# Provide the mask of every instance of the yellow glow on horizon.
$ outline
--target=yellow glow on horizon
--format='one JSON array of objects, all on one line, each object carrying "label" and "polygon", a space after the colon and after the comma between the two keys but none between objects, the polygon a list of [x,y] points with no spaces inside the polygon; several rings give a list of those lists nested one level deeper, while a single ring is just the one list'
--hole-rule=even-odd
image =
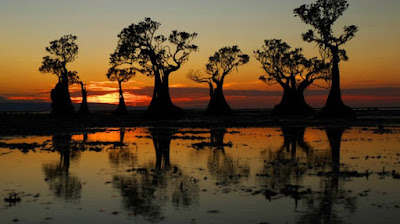
[{"label": "yellow glow on horizon", "polygon": [[[101,95],[89,95],[87,98],[88,103],[97,103],[114,104],[118,104],[119,102],[119,95],[118,91],[113,93],[108,93]],[[137,95],[130,93],[124,93],[124,99],[126,104],[129,105],[135,105],[138,103],[140,103],[148,102],[152,99],[150,97],[142,95]],[[80,103],[82,99],[81,97],[71,97],[71,100],[76,103]]]}]

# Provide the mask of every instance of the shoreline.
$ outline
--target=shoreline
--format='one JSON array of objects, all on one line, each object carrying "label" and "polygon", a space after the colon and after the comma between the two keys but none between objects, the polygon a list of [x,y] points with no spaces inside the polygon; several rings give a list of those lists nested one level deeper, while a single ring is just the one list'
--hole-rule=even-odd
[{"label": "shoreline", "polygon": [[272,118],[270,114],[271,110],[235,110],[233,115],[225,116],[205,116],[202,110],[186,110],[182,116],[170,118],[149,118],[144,115],[144,110],[129,111],[128,115],[115,115],[110,111],[95,111],[86,116],[81,116],[77,114],[67,118],[58,118],[48,113],[26,112],[4,112],[0,113],[0,136],[31,135],[44,135],[69,131],[87,131],[91,129],[123,127],[163,127],[186,128],[213,128],[217,127],[234,128],[257,127],[360,127],[376,127],[380,128],[391,127],[400,127],[400,110],[376,110],[372,109],[356,110],[356,119],[351,120],[347,119],[334,119],[320,118],[316,116],[300,117],[288,117]]}]

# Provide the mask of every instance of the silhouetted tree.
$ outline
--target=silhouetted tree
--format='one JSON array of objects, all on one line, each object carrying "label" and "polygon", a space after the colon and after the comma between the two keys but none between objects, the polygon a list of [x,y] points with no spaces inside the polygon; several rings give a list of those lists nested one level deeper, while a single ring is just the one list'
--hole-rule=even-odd
[{"label": "silhouetted tree", "polygon": [[52,108],[53,113],[58,114],[70,114],[74,112],[74,108],[71,102],[68,86],[71,82],[70,80],[75,79],[77,72],[73,71],[69,71],[67,68],[67,64],[74,61],[77,57],[78,51],[78,45],[74,42],[78,37],[71,35],[66,35],[57,40],[51,41],[50,46],[46,47],[46,50],[50,55],[43,57],[42,65],[39,69],[40,72],[47,73],[51,73],[55,74],[58,78],[58,82],[55,87],[51,92]]},{"label": "silhouetted tree", "polygon": [[81,105],[79,110],[78,113],[83,114],[87,114],[89,113],[87,101],[87,93],[86,86],[81,80],[79,83],[81,87],[81,91],[82,99]]},{"label": "silhouetted tree", "polygon": [[69,85],[78,84],[81,86],[81,92],[82,100],[80,108],[78,111],[79,114],[88,114],[89,110],[88,112],[87,96],[86,85],[81,81],[79,76],[78,76],[76,71],[72,71],[74,72],[70,72],[69,77]]},{"label": "silhouetted tree", "polygon": [[207,64],[206,65],[206,75],[201,75],[200,72],[192,71],[188,74],[188,78],[198,83],[208,83],[210,90],[210,101],[207,107],[206,112],[208,114],[228,114],[232,112],[232,111],[225,98],[223,92],[223,84],[226,76],[234,70],[238,70],[238,67],[245,64],[249,62],[249,56],[242,53],[238,46],[233,46],[231,47],[224,47],[218,50],[214,55],[210,56]]},{"label": "silhouetted tree", "polygon": [[331,59],[332,80],[332,84],[326,104],[322,111],[322,114],[334,116],[350,116],[353,114],[351,109],[343,103],[341,96],[340,81],[339,62],[342,60],[347,61],[348,57],[345,50],[340,47],[353,38],[358,30],[357,26],[353,25],[344,27],[344,33],[338,37],[334,36],[333,30],[333,26],[336,21],[343,13],[347,9],[349,5],[346,0],[317,0],[315,3],[302,5],[298,8],[294,9],[294,14],[300,17],[303,22],[314,27],[302,35],[304,41],[317,43],[323,56]]},{"label": "silhouetted tree", "polygon": [[265,40],[264,44],[261,49],[254,51],[257,60],[261,63],[266,75],[260,77],[259,79],[269,85],[279,84],[283,89],[283,96],[280,103],[276,105],[273,111],[273,115],[302,114],[308,114],[314,110],[306,103],[304,96],[304,91],[318,79],[327,80],[331,77],[326,73],[329,65],[320,60],[315,57],[310,59],[305,58],[300,47],[292,50],[289,45],[281,40],[275,39],[270,40]]},{"label": "silhouetted tree", "polygon": [[78,72],[76,71],[68,71],[68,85],[72,85],[77,84],[80,82],[80,77],[78,76]]},{"label": "silhouetted tree", "polygon": [[123,29],[119,35],[119,41],[115,51],[111,56],[109,61],[117,66],[125,66],[125,71],[134,72],[139,72],[150,77],[154,77],[154,88],[152,100],[146,112],[152,115],[165,115],[178,113],[183,111],[172,103],[169,92],[169,78],[170,74],[176,71],[188,60],[189,56],[193,51],[197,51],[198,47],[190,42],[198,35],[195,33],[180,32],[175,30],[170,34],[168,38],[162,35],[156,35],[156,31],[160,28],[160,23],[154,21],[149,18],[145,18],[145,20],[137,24],[133,24],[128,27]]},{"label": "silhouetted tree", "polygon": [[107,78],[111,81],[117,81],[119,86],[119,103],[117,108],[115,112],[118,114],[126,114],[127,112],[127,108],[124,99],[122,88],[122,82],[128,82],[135,74],[135,72],[131,69],[121,69],[119,68],[114,64],[108,71],[107,75],[106,73]]}]

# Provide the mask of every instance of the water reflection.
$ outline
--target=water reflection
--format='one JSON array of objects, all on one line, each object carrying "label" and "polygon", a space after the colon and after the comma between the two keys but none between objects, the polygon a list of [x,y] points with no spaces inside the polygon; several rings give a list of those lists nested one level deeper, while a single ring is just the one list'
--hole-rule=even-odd
[{"label": "water reflection", "polygon": [[168,170],[170,167],[170,146],[172,138],[172,136],[176,133],[177,129],[167,128],[150,128],[149,131],[152,138],[152,139],[156,153],[156,167],[155,167],[157,171],[164,170]]},{"label": "water reflection", "polygon": [[119,144],[114,144],[114,147],[107,149],[108,153],[109,159],[110,162],[113,167],[118,167],[124,165],[130,165],[134,166],[135,163],[137,163],[137,145],[134,143],[132,143],[134,152],[128,147],[127,146],[124,141],[126,129],[124,128],[120,128],[119,131]]},{"label": "water reflection", "polygon": [[342,127],[331,127],[325,129],[326,133],[329,143],[331,151],[332,161],[332,172],[335,174],[339,174],[340,170],[340,153],[342,138],[343,133],[346,129]]},{"label": "water reflection", "polygon": [[282,127],[281,130],[283,137],[283,143],[276,149],[271,149],[262,151],[260,156],[264,163],[261,169],[257,174],[259,183],[262,188],[262,192],[267,199],[270,200],[279,198],[277,194],[282,194],[285,196],[289,196],[293,198],[297,207],[298,200],[304,195],[311,193],[309,189],[300,189],[307,170],[315,161],[314,156],[315,155],[314,150],[304,138],[305,127]]},{"label": "water reflection", "polygon": [[199,188],[197,184],[198,180],[188,175],[176,165],[171,165],[170,158],[170,145],[173,137],[177,130],[170,128],[160,128],[156,129],[148,129],[154,145],[156,163],[148,162],[142,167],[132,168],[128,175],[122,174],[114,175],[113,180],[113,187],[120,190],[123,202],[123,206],[130,211],[136,216],[140,215],[152,222],[162,221],[164,219],[163,212],[163,207],[169,202],[174,206],[178,208],[188,208],[198,202],[199,196]]},{"label": "water reflection", "polygon": [[[400,195],[396,185],[398,180],[379,177],[383,164],[388,171],[399,169],[400,153],[397,147],[400,138],[400,129],[395,129],[393,133],[375,134],[371,128],[308,128],[298,127],[227,129],[223,128],[201,129],[155,128],[112,128],[99,132],[92,131],[86,134],[60,134],[49,136],[6,139],[1,140],[0,155],[0,194],[6,205],[10,194],[17,193],[21,199],[21,203],[0,211],[0,222],[13,220],[14,211],[21,212],[21,216],[29,217],[28,208],[39,215],[45,206],[51,208],[53,219],[61,220],[62,216],[58,209],[64,209],[62,214],[76,214],[102,218],[98,221],[123,223],[136,222],[187,223],[191,221],[201,223],[205,220],[247,223],[262,222],[281,223],[357,223],[367,218],[378,222],[374,214],[384,214],[391,223],[396,223],[398,203]],[[358,171],[370,170],[370,178]],[[51,206],[47,204],[54,196],[63,200],[54,200]],[[32,178],[22,178],[29,171]],[[26,151],[27,145],[35,150]],[[44,220],[33,220],[38,223]]]},{"label": "water reflection", "polygon": [[67,133],[63,134],[53,135],[52,140],[52,150],[57,151],[60,155],[59,161],[43,164],[43,172],[45,176],[45,180],[49,185],[50,190],[58,197],[67,200],[76,200],[80,199],[81,195],[81,190],[82,186],[81,181],[78,177],[70,174],[70,167],[71,161],[77,160],[80,156],[81,151],[85,144],[74,144],[72,147],[71,140],[71,135]]},{"label": "water reflection", "polygon": [[305,209],[299,213],[301,213],[297,223],[345,223],[344,212],[354,213],[357,207],[356,206],[357,198],[351,195],[351,191],[346,190],[341,182],[344,179],[340,179],[340,160],[341,140],[345,128],[339,127],[325,128],[329,143],[331,155],[331,172],[327,175],[321,178],[320,183],[320,189],[304,198]]},{"label": "water reflection", "polygon": [[205,141],[191,145],[198,150],[209,149],[209,154],[207,162],[207,166],[208,170],[212,177],[216,179],[216,185],[227,186],[233,184],[238,184],[249,176],[250,172],[250,168],[248,164],[244,161],[240,160],[240,158],[234,159],[230,154],[226,153],[225,148],[233,148],[233,142],[225,142],[224,138],[227,132],[227,128],[211,128],[210,131],[210,135],[209,142]]}]

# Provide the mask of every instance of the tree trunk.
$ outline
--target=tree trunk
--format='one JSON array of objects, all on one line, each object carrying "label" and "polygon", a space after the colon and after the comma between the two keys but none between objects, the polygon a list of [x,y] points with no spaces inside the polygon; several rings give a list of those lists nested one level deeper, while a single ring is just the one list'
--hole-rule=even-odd
[{"label": "tree trunk", "polygon": [[154,86],[152,99],[147,110],[147,111],[151,111],[155,110],[154,108],[156,105],[160,94],[161,82],[160,74],[156,73],[154,77]]},{"label": "tree trunk", "polygon": [[347,106],[343,103],[341,95],[340,80],[339,62],[340,62],[339,54],[338,49],[337,47],[333,47],[331,50],[332,54],[332,84],[325,106],[321,112],[323,116],[338,117],[352,117],[354,116],[353,112],[350,107]]},{"label": "tree trunk", "polygon": [[61,80],[61,82],[58,82],[55,87],[51,92],[51,98],[52,102],[51,106],[52,110],[52,113],[58,115],[69,115],[74,113],[74,108],[71,101],[69,92],[68,79],[67,72],[63,72]]},{"label": "tree trunk", "polygon": [[117,114],[126,114],[127,112],[127,110],[123,95],[122,86],[121,82],[120,81],[118,82],[119,86],[119,104],[115,112]]},{"label": "tree trunk", "polygon": [[210,96],[210,101],[208,105],[206,110],[206,114],[213,115],[223,115],[232,114],[232,111],[224,96],[223,91],[223,83],[221,82],[216,84],[217,85],[213,92]]},{"label": "tree trunk", "polygon": [[293,88],[284,88],[284,92],[281,101],[278,105],[276,105],[272,111],[272,115],[274,116],[287,115],[306,115],[310,114],[314,111],[313,110],[306,102],[304,96],[304,92],[305,88],[298,88],[297,90]]},{"label": "tree trunk", "polygon": [[209,87],[209,91],[210,101],[211,99],[211,98],[214,92],[214,87],[211,81],[208,82]]},{"label": "tree trunk", "polygon": [[149,106],[146,111],[146,114],[152,116],[175,116],[181,114],[182,114],[183,110],[173,104],[170,96],[169,89],[169,74],[164,74],[164,76],[162,80],[159,74],[155,74],[155,81],[152,100],[151,101]]},{"label": "tree trunk", "polygon": [[84,84],[81,81],[80,85],[81,84],[82,100],[82,102],[79,110],[78,113],[83,114],[88,114],[89,110],[88,112],[87,96],[87,92]]}]

